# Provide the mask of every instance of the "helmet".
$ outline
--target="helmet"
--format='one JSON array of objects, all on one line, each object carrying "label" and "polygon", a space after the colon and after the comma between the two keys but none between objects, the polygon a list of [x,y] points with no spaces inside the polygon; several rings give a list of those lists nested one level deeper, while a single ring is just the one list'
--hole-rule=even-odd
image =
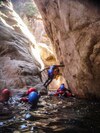
[{"label": "helmet", "polygon": [[65,88],[64,84],[65,83],[61,84],[60,89],[62,92]]},{"label": "helmet", "polygon": [[27,92],[25,93],[28,95],[32,92],[36,92],[36,89],[34,88],[29,88]]},{"label": "helmet", "polygon": [[1,93],[3,101],[8,101],[11,95],[11,94],[10,90],[6,89],[3,89]]},{"label": "helmet", "polygon": [[2,94],[10,96],[11,94],[10,90],[6,89],[3,89],[1,93]]},{"label": "helmet", "polygon": [[31,92],[28,97],[28,99],[29,103],[34,104],[36,104],[38,101],[39,97],[37,93],[35,92]]}]

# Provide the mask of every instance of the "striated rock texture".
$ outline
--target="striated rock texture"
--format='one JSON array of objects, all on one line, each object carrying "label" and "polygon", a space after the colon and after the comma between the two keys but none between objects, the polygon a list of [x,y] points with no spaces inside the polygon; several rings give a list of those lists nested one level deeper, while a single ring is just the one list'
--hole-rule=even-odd
[{"label": "striated rock texture", "polygon": [[[41,82],[39,73],[40,65],[39,63],[32,54],[31,48],[33,47],[31,42],[25,37],[21,30],[21,27],[24,31],[24,26],[20,24],[17,20],[16,13],[15,15],[12,6],[12,5],[10,2],[0,3],[1,4],[0,7],[0,89],[4,88],[4,87],[17,89],[32,86],[39,86],[39,85]],[[35,48],[34,51],[35,53]]]},{"label": "striated rock texture", "polygon": [[66,80],[68,80],[71,86],[72,86],[73,92],[81,96],[89,97],[93,96],[98,97],[100,97],[100,7],[100,2],[97,0],[96,1],[92,0],[34,0],[38,7],[43,18],[46,31],[51,40],[56,51],[57,56],[59,60],[64,62],[65,66],[64,71],[63,69],[63,74]]},{"label": "striated rock texture", "polygon": [[35,3],[31,0],[12,0],[13,7],[14,9],[19,15],[23,20],[24,22],[28,27],[31,32],[34,36],[38,45],[39,50],[38,50],[43,61],[46,67],[47,66],[51,66],[49,65],[54,64],[56,63],[56,59],[55,55],[56,56],[53,51],[50,39],[48,37],[46,32],[45,31],[42,19],[37,7]]}]

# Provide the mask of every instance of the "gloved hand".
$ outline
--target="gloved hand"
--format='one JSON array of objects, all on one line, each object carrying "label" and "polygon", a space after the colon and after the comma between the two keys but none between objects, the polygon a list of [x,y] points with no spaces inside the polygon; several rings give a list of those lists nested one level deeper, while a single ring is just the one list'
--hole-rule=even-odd
[{"label": "gloved hand", "polygon": [[24,97],[19,100],[21,102],[28,102],[28,98]]}]

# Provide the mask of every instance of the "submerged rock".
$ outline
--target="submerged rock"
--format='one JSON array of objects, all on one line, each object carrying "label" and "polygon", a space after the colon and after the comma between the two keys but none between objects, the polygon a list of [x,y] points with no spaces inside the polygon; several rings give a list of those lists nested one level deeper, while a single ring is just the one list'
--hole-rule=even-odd
[{"label": "submerged rock", "polygon": [[13,118],[14,114],[13,116],[12,108],[11,107],[10,108],[8,104],[4,105],[4,103],[0,103],[0,120],[5,120]]},{"label": "submerged rock", "polygon": [[22,132],[34,132],[45,133],[50,132],[48,133],[63,132],[74,132],[80,133],[80,130],[82,133],[86,133],[90,132],[95,131],[95,133],[99,133],[97,132],[100,128],[100,118],[99,120],[100,112],[100,108],[99,110],[100,103],[98,102],[88,101],[80,99],[70,98],[66,98],[63,100],[57,97],[53,97],[49,98],[47,96],[43,96],[40,98],[40,102],[39,105],[43,105],[42,104],[45,106],[37,106],[37,108],[31,111],[30,111],[27,109],[31,106],[28,104],[18,103],[21,105],[16,107],[16,104],[13,105],[13,111],[14,115],[13,119],[0,120],[0,131],[10,133],[15,131]]},{"label": "submerged rock", "polygon": [[28,130],[28,126],[24,124],[20,126],[20,130],[23,131],[24,131]]},{"label": "submerged rock", "polygon": [[25,115],[25,119],[27,120],[34,121],[34,116],[33,116],[29,113]]}]

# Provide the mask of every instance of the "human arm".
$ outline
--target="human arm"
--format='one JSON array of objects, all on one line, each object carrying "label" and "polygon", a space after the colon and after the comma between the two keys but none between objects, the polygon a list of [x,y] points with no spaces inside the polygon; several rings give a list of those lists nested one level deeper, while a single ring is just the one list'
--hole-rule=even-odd
[{"label": "human arm", "polygon": [[50,68],[48,67],[46,68],[45,68],[39,72],[41,73],[46,70]]},{"label": "human arm", "polygon": [[65,65],[63,64],[59,64],[61,65],[54,65],[57,67],[65,67]]},{"label": "human arm", "polygon": [[22,97],[20,100],[20,102],[28,102],[28,98],[26,97]]}]

